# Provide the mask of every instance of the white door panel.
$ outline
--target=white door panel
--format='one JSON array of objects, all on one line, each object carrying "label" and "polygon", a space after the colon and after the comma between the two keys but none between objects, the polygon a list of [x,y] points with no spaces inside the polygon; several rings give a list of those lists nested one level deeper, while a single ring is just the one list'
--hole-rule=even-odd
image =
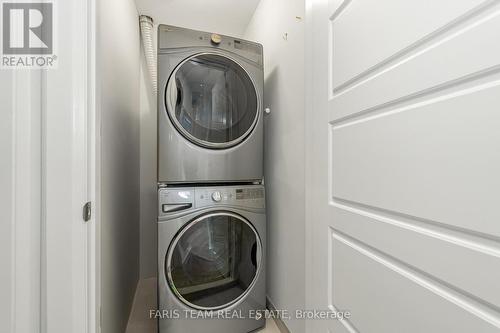
[{"label": "white door panel", "polygon": [[[359,332],[379,332],[390,333],[413,332],[498,332],[498,328],[493,325],[499,323],[498,316],[487,309],[483,308],[480,303],[474,303],[474,299],[464,297],[449,289],[414,271],[408,270],[384,255],[365,247],[350,239],[334,232],[332,236],[333,247],[333,270],[332,277],[335,282],[333,290],[333,302],[340,309],[348,309],[352,312],[351,322]],[[472,307],[476,313],[472,313],[464,307]]]},{"label": "white door panel", "polygon": [[316,321],[308,324],[308,331],[315,332],[465,332],[498,332],[500,328],[500,213],[497,202],[500,195],[500,46],[496,42],[500,24],[500,1],[417,1],[405,0],[363,1],[311,0],[307,6],[312,45],[308,63],[312,72],[311,107],[307,121],[308,145],[307,179],[308,187],[307,215],[312,229],[308,239],[311,272],[308,278],[308,305],[314,308],[351,311],[351,319],[340,321]]},{"label": "white door panel", "polygon": [[365,75],[367,71],[379,66],[399,53],[409,47],[413,47],[436,32],[454,24],[479,5],[490,2],[483,0],[424,0],[416,1],[386,0],[382,1],[364,0],[346,0],[347,4],[338,11],[330,13],[332,18],[333,64],[333,89],[339,89],[354,80],[358,80]]},{"label": "white door panel", "polygon": [[500,46],[496,43],[498,31],[500,27],[500,6],[492,6],[483,11],[472,19],[466,21],[451,30],[437,36],[428,43],[423,44],[416,48],[414,52],[398,59],[382,69],[369,75],[358,83],[347,89],[337,93],[332,92],[332,104],[330,118],[337,123],[348,117],[368,112],[372,113],[391,106],[404,103],[410,98],[428,97],[433,94],[456,89],[470,84],[471,79],[480,77],[490,73],[498,72],[500,63]]},{"label": "white door panel", "polygon": [[496,242],[458,231],[450,231],[449,229],[401,216],[394,218],[387,214],[364,207],[359,207],[337,203],[331,209],[330,214],[335,217],[332,224],[332,228],[384,253],[389,254],[409,267],[425,272],[440,280],[448,283],[463,291],[477,296],[495,306],[500,307],[500,273],[500,248]]},{"label": "white door panel", "polygon": [[333,197],[352,201],[465,229],[500,236],[500,211],[496,204],[500,195],[500,163],[499,140],[500,116],[499,109],[500,81],[481,90],[469,92],[458,96],[454,93],[443,100],[421,106],[414,105],[372,117],[366,117],[355,122],[332,128]]}]

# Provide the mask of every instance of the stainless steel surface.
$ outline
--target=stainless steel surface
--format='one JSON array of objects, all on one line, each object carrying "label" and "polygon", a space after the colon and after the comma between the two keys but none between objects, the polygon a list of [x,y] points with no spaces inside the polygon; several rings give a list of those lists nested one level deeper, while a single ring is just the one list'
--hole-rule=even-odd
[{"label": "stainless steel surface", "polygon": [[[261,180],[263,176],[263,68],[262,45],[226,36],[221,36],[221,42],[216,45],[211,42],[211,33],[197,31],[169,26],[160,25],[159,29],[158,70],[159,83],[158,102],[158,181],[172,183],[221,182],[250,181]],[[221,149],[212,149],[202,145],[197,145],[194,139],[186,139],[187,135],[178,130],[179,124],[175,126],[168,112],[167,105],[167,87],[169,83],[169,79],[178,66],[192,56],[205,53],[221,55],[237,63],[249,76],[253,84],[257,98],[257,116],[250,130],[238,140],[227,145],[237,144],[230,147]]]},{"label": "stainless steel surface", "polygon": [[[160,333],[201,332],[208,333],[225,332],[244,333],[253,331],[263,327],[265,323],[264,319],[256,320],[249,317],[250,311],[265,310],[266,302],[265,294],[266,232],[265,201],[264,187],[259,185],[246,185],[246,186],[179,188],[160,188],[158,192],[158,210],[160,214],[158,222],[158,272],[159,310],[179,311],[181,318],[173,319],[160,319],[159,324]],[[166,266],[173,261],[168,259],[177,241],[182,238],[182,233],[190,230],[189,226],[194,225],[208,216],[216,216],[225,214],[247,222],[254,232],[258,240],[257,268],[256,275],[245,294],[213,313],[242,313],[246,318],[237,318],[223,319],[214,317],[196,318],[185,318],[185,311],[199,311],[180,297],[171,286],[167,273],[171,270]],[[191,203],[192,207],[182,211],[167,213],[162,212],[163,205]],[[213,201],[214,192],[217,198],[220,194],[220,202]]]},{"label": "stainless steel surface", "polygon": [[[255,127],[261,115],[260,111],[262,102],[260,96],[256,95],[256,106],[251,111],[256,113],[252,116],[252,120],[251,124],[246,131],[234,139],[223,142],[213,142],[195,137],[188,131],[184,128],[174,114],[175,109],[175,105],[179,97],[178,87],[175,78],[179,70],[182,70],[184,65],[188,62],[191,62],[202,57],[207,57],[212,56],[230,62],[234,66],[241,70],[244,76],[243,78],[248,80],[251,87],[252,93],[255,93],[255,84],[249,74],[249,73],[244,70],[244,66],[236,59],[232,57],[227,53],[223,53],[216,51],[218,52],[207,52],[197,53],[185,59],[180,63],[177,66],[170,75],[165,92],[165,97],[164,101],[169,118],[177,130],[186,138],[195,144],[206,148],[221,149],[226,149],[237,145],[241,142],[245,140]],[[244,92],[244,95],[250,95],[249,92]],[[221,98],[226,96],[222,94]]]},{"label": "stainless steel surface", "polygon": [[[190,307],[201,310],[217,310],[226,308],[237,302],[248,294],[252,289],[258,279],[262,262],[262,245],[258,233],[250,222],[240,216],[227,211],[225,212],[217,212],[201,215],[183,227],[181,231],[176,236],[170,245],[170,249],[167,253],[166,266],[168,281],[171,289],[177,297],[180,300]],[[216,216],[222,216],[220,215],[229,216],[238,219],[249,226],[258,241],[257,267],[258,267],[257,273],[247,290],[230,302],[214,307],[205,307],[196,305],[183,297],[175,287],[172,281],[172,271],[170,266],[168,263],[172,262],[172,253],[177,243],[184,233],[204,219]]]}]

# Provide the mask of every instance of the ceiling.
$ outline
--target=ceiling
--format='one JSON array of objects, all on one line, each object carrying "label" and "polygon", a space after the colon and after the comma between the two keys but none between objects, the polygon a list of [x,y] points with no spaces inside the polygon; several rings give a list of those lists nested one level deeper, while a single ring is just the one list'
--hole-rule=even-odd
[{"label": "ceiling", "polygon": [[200,30],[241,37],[243,34],[260,0],[135,0],[139,14],[151,16],[154,20],[156,24],[167,24],[185,27]]}]

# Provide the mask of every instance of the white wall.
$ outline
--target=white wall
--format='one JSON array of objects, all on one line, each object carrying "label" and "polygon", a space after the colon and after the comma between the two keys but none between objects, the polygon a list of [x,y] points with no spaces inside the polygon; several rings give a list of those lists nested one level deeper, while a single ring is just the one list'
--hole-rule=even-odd
[{"label": "white wall", "polygon": [[141,14],[150,16],[159,24],[167,24],[205,31],[215,32],[232,36],[239,37],[243,34],[248,23],[260,0],[242,0],[238,1],[230,0],[215,0],[210,1],[202,0],[136,0],[138,10]]},{"label": "white wall", "polygon": [[154,94],[150,76],[142,47],[141,48],[140,85],[140,189],[141,193],[140,202],[140,266],[141,278],[156,277],[157,269],[157,188],[157,107],[156,98]]},{"label": "white wall", "polygon": [[138,14],[133,0],[107,0],[98,2],[98,46],[97,63],[98,99],[101,122],[101,169],[100,173],[101,185],[101,254],[102,328],[102,333],[124,333],[140,273],[139,254],[140,256],[139,197],[140,124],[139,115],[140,50]]},{"label": "white wall", "polygon": [[[244,38],[262,43],[264,47],[265,76],[264,105],[271,108],[271,114],[266,117],[265,126],[266,145],[265,150],[265,178],[267,190],[268,241],[268,298],[277,309],[285,309],[292,311],[305,307],[305,178],[305,125],[305,83],[305,26],[304,22],[305,8],[304,0],[261,0],[247,29]],[[304,320],[291,320],[284,322],[292,332],[301,332],[305,331]]]}]

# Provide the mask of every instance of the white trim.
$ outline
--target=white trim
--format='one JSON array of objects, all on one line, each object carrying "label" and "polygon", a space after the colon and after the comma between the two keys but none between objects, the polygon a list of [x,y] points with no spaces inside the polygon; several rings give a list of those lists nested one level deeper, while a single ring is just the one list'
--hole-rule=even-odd
[{"label": "white trim", "polygon": [[94,0],[70,0],[59,3],[57,15],[62,28],[56,31],[59,40],[58,57],[58,69],[43,72],[43,95],[45,99],[42,104],[45,119],[43,177],[44,186],[42,191],[45,202],[45,224],[44,241],[45,253],[41,262],[44,267],[42,279],[42,308],[47,310],[42,316],[41,332],[53,332],[92,333],[96,332],[96,291],[95,218],[88,222],[83,221],[82,210],[84,203],[95,198],[95,187],[93,183],[95,171],[94,161],[95,113],[95,21]]},{"label": "white trim", "polygon": [[100,219],[99,210],[99,199],[97,193],[99,188],[98,183],[98,163],[100,162],[98,144],[100,144],[98,128],[97,106],[96,59],[97,42],[96,37],[97,24],[96,13],[96,0],[87,0],[88,4],[87,9],[87,89],[87,107],[88,111],[87,122],[88,125],[87,130],[88,136],[87,141],[88,147],[87,152],[88,190],[89,200],[92,204],[92,218],[89,222],[88,237],[88,269],[87,273],[88,285],[88,300],[87,304],[88,310],[88,333],[100,333],[100,252],[98,227]]},{"label": "white trim", "polygon": [[[312,287],[314,284],[314,238],[313,217],[311,211],[314,207],[310,197],[314,187],[312,185],[312,166],[311,150],[305,149],[305,166],[304,170],[305,174],[305,231],[305,268],[306,272],[305,277],[305,309],[314,309],[314,288]],[[314,112],[313,85],[314,59],[313,49],[314,43],[314,23],[313,18],[314,0],[305,0],[305,82],[305,110],[304,114],[305,134],[305,143],[306,147],[312,147],[314,143],[311,134],[313,130],[311,122],[311,116]],[[310,320],[306,320],[305,325],[305,331],[310,332],[314,331],[314,323]]]},{"label": "white trim", "polygon": [[12,158],[12,184],[11,255],[11,308],[12,312],[11,331],[15,333],[36,330],[39,325],[41,313],[40,308],[40,255],[41,233],[40,225],[41,203],[41,176],[40,172],[41,154],[40,137],[41,133],[40,98],[41,84],[39,71],[21,71],[17,70],[12,72]]},{"label": "white trim", "polygon": [[101,122],[100,94],[101,88],[97,70],[99,63],[97,48],[99,42],[98,32],[100,28],[98,17],[98,4],[97,0],[86,0],[91,3],[89,14],[89,40],[89,65],[90,63],[89,83],[92,87],[92,113],[88,115],[92,118],[90,132],[91,148],[88,154],[92,157],[89,160],[90,165],[89,170],[91,174],[89,178],[90,183],[92,207],[92,226],[90,230],[92,247],[89,256],[94,261],[88,272],[92,287],[90,291],[94,296],[92,303],[94,318],[89,318],[93,329],[88,333],[101,333],[102,319],[101,306],[102,308],[101,285],[101,195]]}]

